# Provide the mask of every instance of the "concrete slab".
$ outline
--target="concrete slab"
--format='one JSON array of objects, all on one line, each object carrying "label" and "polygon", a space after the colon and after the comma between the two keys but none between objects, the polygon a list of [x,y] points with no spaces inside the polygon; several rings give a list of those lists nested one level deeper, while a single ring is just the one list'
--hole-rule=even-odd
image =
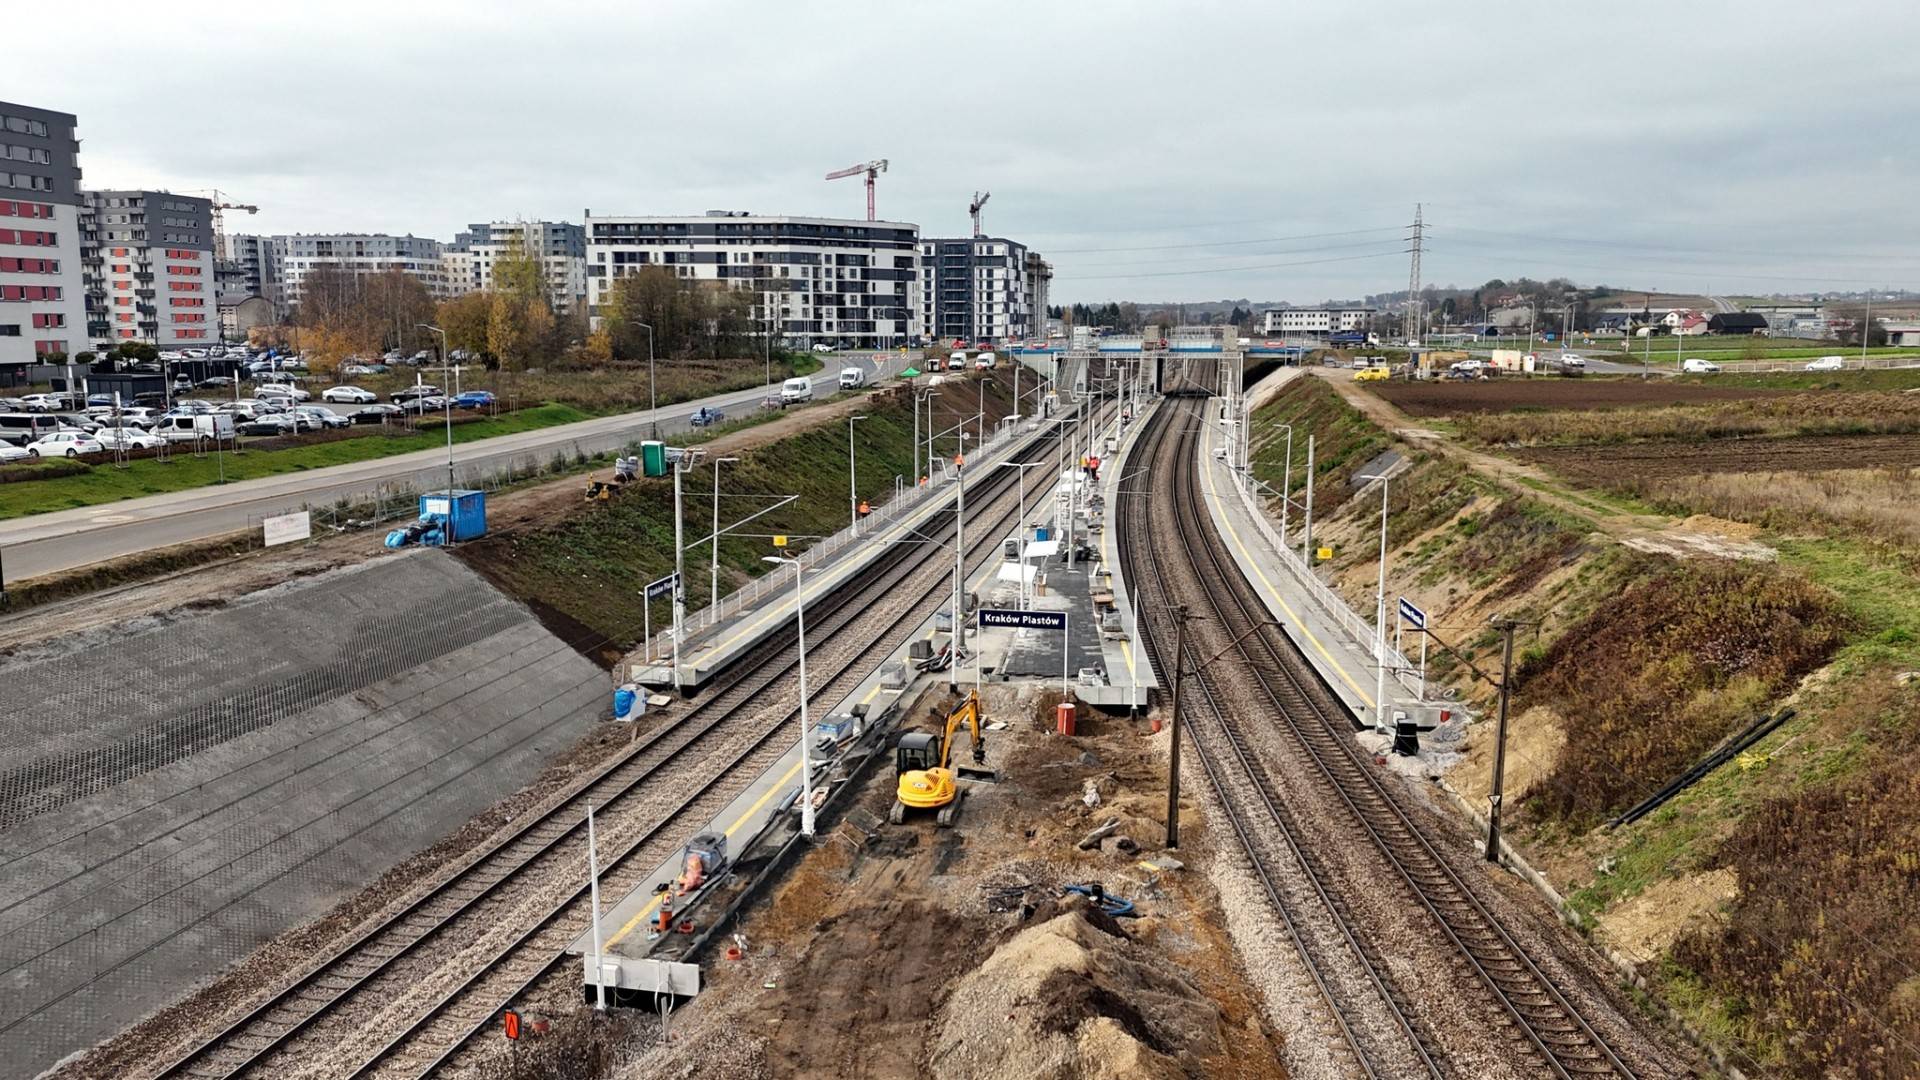
[{"label": "concrete slab", "polygon": [[9,1044],[0,1076],[31,1076],[64,1055],[109,1036],[288,929],[310,919],[530,780],[610,705],[608,675],[542,628],[533,615],[438,550],[424,550],[267,590],[220,610],[182,613],[116,628],[99,639],[61,641],[11,658],[0,718],[0,920],[0,1030]]}]

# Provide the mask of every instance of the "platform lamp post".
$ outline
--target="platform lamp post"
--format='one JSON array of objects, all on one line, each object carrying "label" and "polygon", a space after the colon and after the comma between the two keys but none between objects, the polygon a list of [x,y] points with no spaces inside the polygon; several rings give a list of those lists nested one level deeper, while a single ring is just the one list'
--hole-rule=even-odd
[{"label": "platform lamp post", "polygon": [[649,350],[648,360],[649,384],[650,438],[658,440],[659,435],[657,413],[657,401],[655,375],[655,356],[654,331],[650,324],[634,319],[632,324],[647,331]]},{"label": "platform lamp post", "polygon": [[738,463],[740,459],[736,457],[715,457],[712,461],[714,469],[712,507],[712,544],[710,574],[710,592],[709,617],[717,610],[718,596],[718,549],[720,534],[719,513],[720,485],[719,471],[722,464]]},{"label": "platform lamp post", "polygon": [[1357,478],[1364,481],[1378,481],[1381,487],[1382,499],[1381,505],[1380,546],[1376,612],[1375,655],[1377,670],[1377,684],[1375,702],[1375,731],[1390,731],[1387,696],[1387,666],[1385,636],[1385,585],[1386,581],[1388,504],[1389,475],[1383,472],[1379,474],[1364,474]]},{"label": "platform lamp post", "polygon": [[859,517],[859,501],[857,493],[857,477],[854,440],[854,423],[869,418],[863,414],[848,416],[849,493],[850,505],[850,531],[852,536],[858,537]]},{"label": "platform lamp post", "polygon": [[785,556],[762,556],[765,563],[792,565],[795,577],[795,593],[801,738],[801,835],[810,840],[814,837],[814,814],[811,781],[811,765],[809,739],[808,689],[804,630],[803,568],[799,559]]},{"label": "platform lamp post", "polygon": [[[451,411],[452,397],[446,397],[446,436],[448,479],[447,486],[449,518],[449,536],[452,535],[451,520],[453,492],[455,487],[454,474],[453,440],[451,420]],[[428,324],[418,324],[419,327],[439,336],[441,349],[441,368],[451,370],[450,354],[446,332],[441,328]]]},{"label": "platform lamp post", "polygon": [[[1174,608],[1174,616],[1177,621],[1177,637],[1171,722],[1166,842],[1165,846],[1171,849],[1178,847],[1180,743],[1180,697],[1183,673],[1185,669],[1186,627],[1190,620],[1203,617],[1190,614],[1185,604]],[[1256,632],[1279,624],[1276,620],[1266,619],[1249,627],[1210,657],[1191,665],[1196,672],[1217,660]]]},{"label": "platform lamp post", "polygon": [[1024,480],[1027,469],[1043,466],[1042,462],[1008,462],[1000,462],[999,468],[1018,468],[1018,498],[1019,512],[1016,523],[1016,536],[1018,540],[1020,575],[1019,589],[1020,609],[1025,611],[1029,605],[1027,569],[1028,562],[1025,551],[1027,544],[1026,508],[1024,490]]}]

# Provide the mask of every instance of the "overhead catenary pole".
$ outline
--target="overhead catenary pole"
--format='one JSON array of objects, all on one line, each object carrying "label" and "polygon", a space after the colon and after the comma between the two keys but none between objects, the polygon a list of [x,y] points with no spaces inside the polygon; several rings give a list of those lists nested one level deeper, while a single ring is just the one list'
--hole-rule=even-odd
[{"label": "overhead catenary pole", "polygon": [[1311,432],[1307,440],[1305,471],[1306,488],[1303,506],[1302,558],[1309,571],[1313,566],[1311,546],[1314,474],[1315,437]]},{"label": "overhead catenary pole", "polygon": [[712,528],[710,576],[710,594],[709,613],[717,612],[718,598],[719,552],[720,533],[719,516],[720,482],[720,466],[724,463],[736,463],[740,460],[736,457],[715,457],[713,461],[714,473],[712,507]]},{"label": "overhead catenary pole", "polygon": [[1170,849],[1178,848],[1179,840],[1178,822],[1181,749],[1181,694],[1185,664],[1185,647],[1188,610],[1184,604],[1174,609],[1176,624],[1176,646],[1173,676],[1169,762],[1169,776],[1165,846]]},{"label": "overhead catenary pole", "polygon": [[1380,546],[1376,609],[1374,650],[1377,669],[1377,681],[1375,703],[1375,731],[1388,731],[1390,709],[1387,694],[1387,658],[1385,638],[1386,607],[1385,602],[1389,478],[1386,474],[1360,476],[1361,480],[1377,480],[1381,486],[1382,499],[1381,506]]},{"label": "overhead catenary pole", "polygon": [[684,556],[684,520],[682,476],[689,465],[688,452],[683,449],[681,459],[674,464],[673,475],[675,556],[674,565],[674,579],[671,592],[673,626],[672,683],[676,690],[682,687],[681,646],[684,632],[685,596]]}]

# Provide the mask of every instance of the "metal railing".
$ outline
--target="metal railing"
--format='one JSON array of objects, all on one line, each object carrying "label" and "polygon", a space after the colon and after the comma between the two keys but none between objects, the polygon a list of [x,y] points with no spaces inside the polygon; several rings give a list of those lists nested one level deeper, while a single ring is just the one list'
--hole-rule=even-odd
[{"label": "metal railing", "polygon": [[[1360,615],[1337,592],[1320,580],[1297,552],[1287,547],[1273,526],[1263,504],[1254,499],[1249,485],[1231,484],[1257,528],[1297,584],[1352,642],[1371,655],[1376,632],[1374,623]],[[1417,666],[1389,643],[1385,649],[1385,661],[1393,678],[1418,700],[1422,692]],[[1252,484],[1263,488],[1273,498],[1283,497],[1257,478],[1245,473]],[[1227,469],[1209,456],[1208,461]]]}]

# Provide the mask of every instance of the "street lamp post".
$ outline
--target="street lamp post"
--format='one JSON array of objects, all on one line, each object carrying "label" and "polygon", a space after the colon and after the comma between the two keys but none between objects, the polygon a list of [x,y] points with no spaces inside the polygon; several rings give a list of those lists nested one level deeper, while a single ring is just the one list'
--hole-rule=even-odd
[{"label": "street lamp post", "polygon": [[646,330],[649,344],[649,393],[651,438],[657,440],[659,436],[657,414],[657,401],[655,375],[655,356],[654,331],[650,324],[634,319],[633,324]]},{"label": "street lamp post", "polygon": [[801,835],[811,840],[814,835],[814,813],[811,780],[811,763],[809,741],[808,689],[804,631],[803,571],[801,562],[796,558],[777,556],[763,556],[763,561],[776,564],[786,563],[793,567],[795,578],[795,600],[796,608],[801,744]]},{"label": "street lamp post", "polygon": [[719,516],[719,501],[720,497],[719,480],[720,465],[727,463],[737,463],[740,459],[736,457],[717,457],[713,459],[714,475],[712,506],[712,549],[711,553],[709,618],[717,610],[718,594],[718,549],[720,533]]},{"label": "street lamp post", "polygon": [[[448,480],[447,489],[449,504],[449,536],[451,536],[451,504],[454,488],[454,466],[451,409],[452,397],[446,397],[446,433]],[[420,327],[440,336],[442,368],[451,370],[451,363],[447,337],[444,329],[428,324],[417,324]]]},{"label": "street lamp post", "polygon": [[1385,592],[1387,557],[1388,490],[1390,476],[1384,473],[1362,475],[1359,479],[1366,481],[1379,481],[1382,493],[1380,538],[1380,547],[1376,613],[1375,655],[1377,666],[1377,683],[1375,705],[1375,729],[1383,732],[1389,730],[1387,695],[1387,666],[1385,636]]},{"label": "street lamp post", "polygon": [[[1178,847],[1181,718],[1180,709],[1182,677],[1185,669],[1186,627],[1188,620],[1201,617],[1190,614],[1185,604],[1174,609],[1177,625],[1170,741],[1169,780],[1166,837],[1166,848]],[[1280,625],[1276,620],[1268,619],[1249,627],[1211,657],[1192,665],[1196,674],[1258,631]]]},{"label": "street lamp post", "polygon": [[859,501],[857,493],[857,476],[854,443],[854,422],[866,419],[866,415],[849,415],[848,420],[849,482],[850,514],[850,531],[853,536],[858,536],[859,516]]}]

